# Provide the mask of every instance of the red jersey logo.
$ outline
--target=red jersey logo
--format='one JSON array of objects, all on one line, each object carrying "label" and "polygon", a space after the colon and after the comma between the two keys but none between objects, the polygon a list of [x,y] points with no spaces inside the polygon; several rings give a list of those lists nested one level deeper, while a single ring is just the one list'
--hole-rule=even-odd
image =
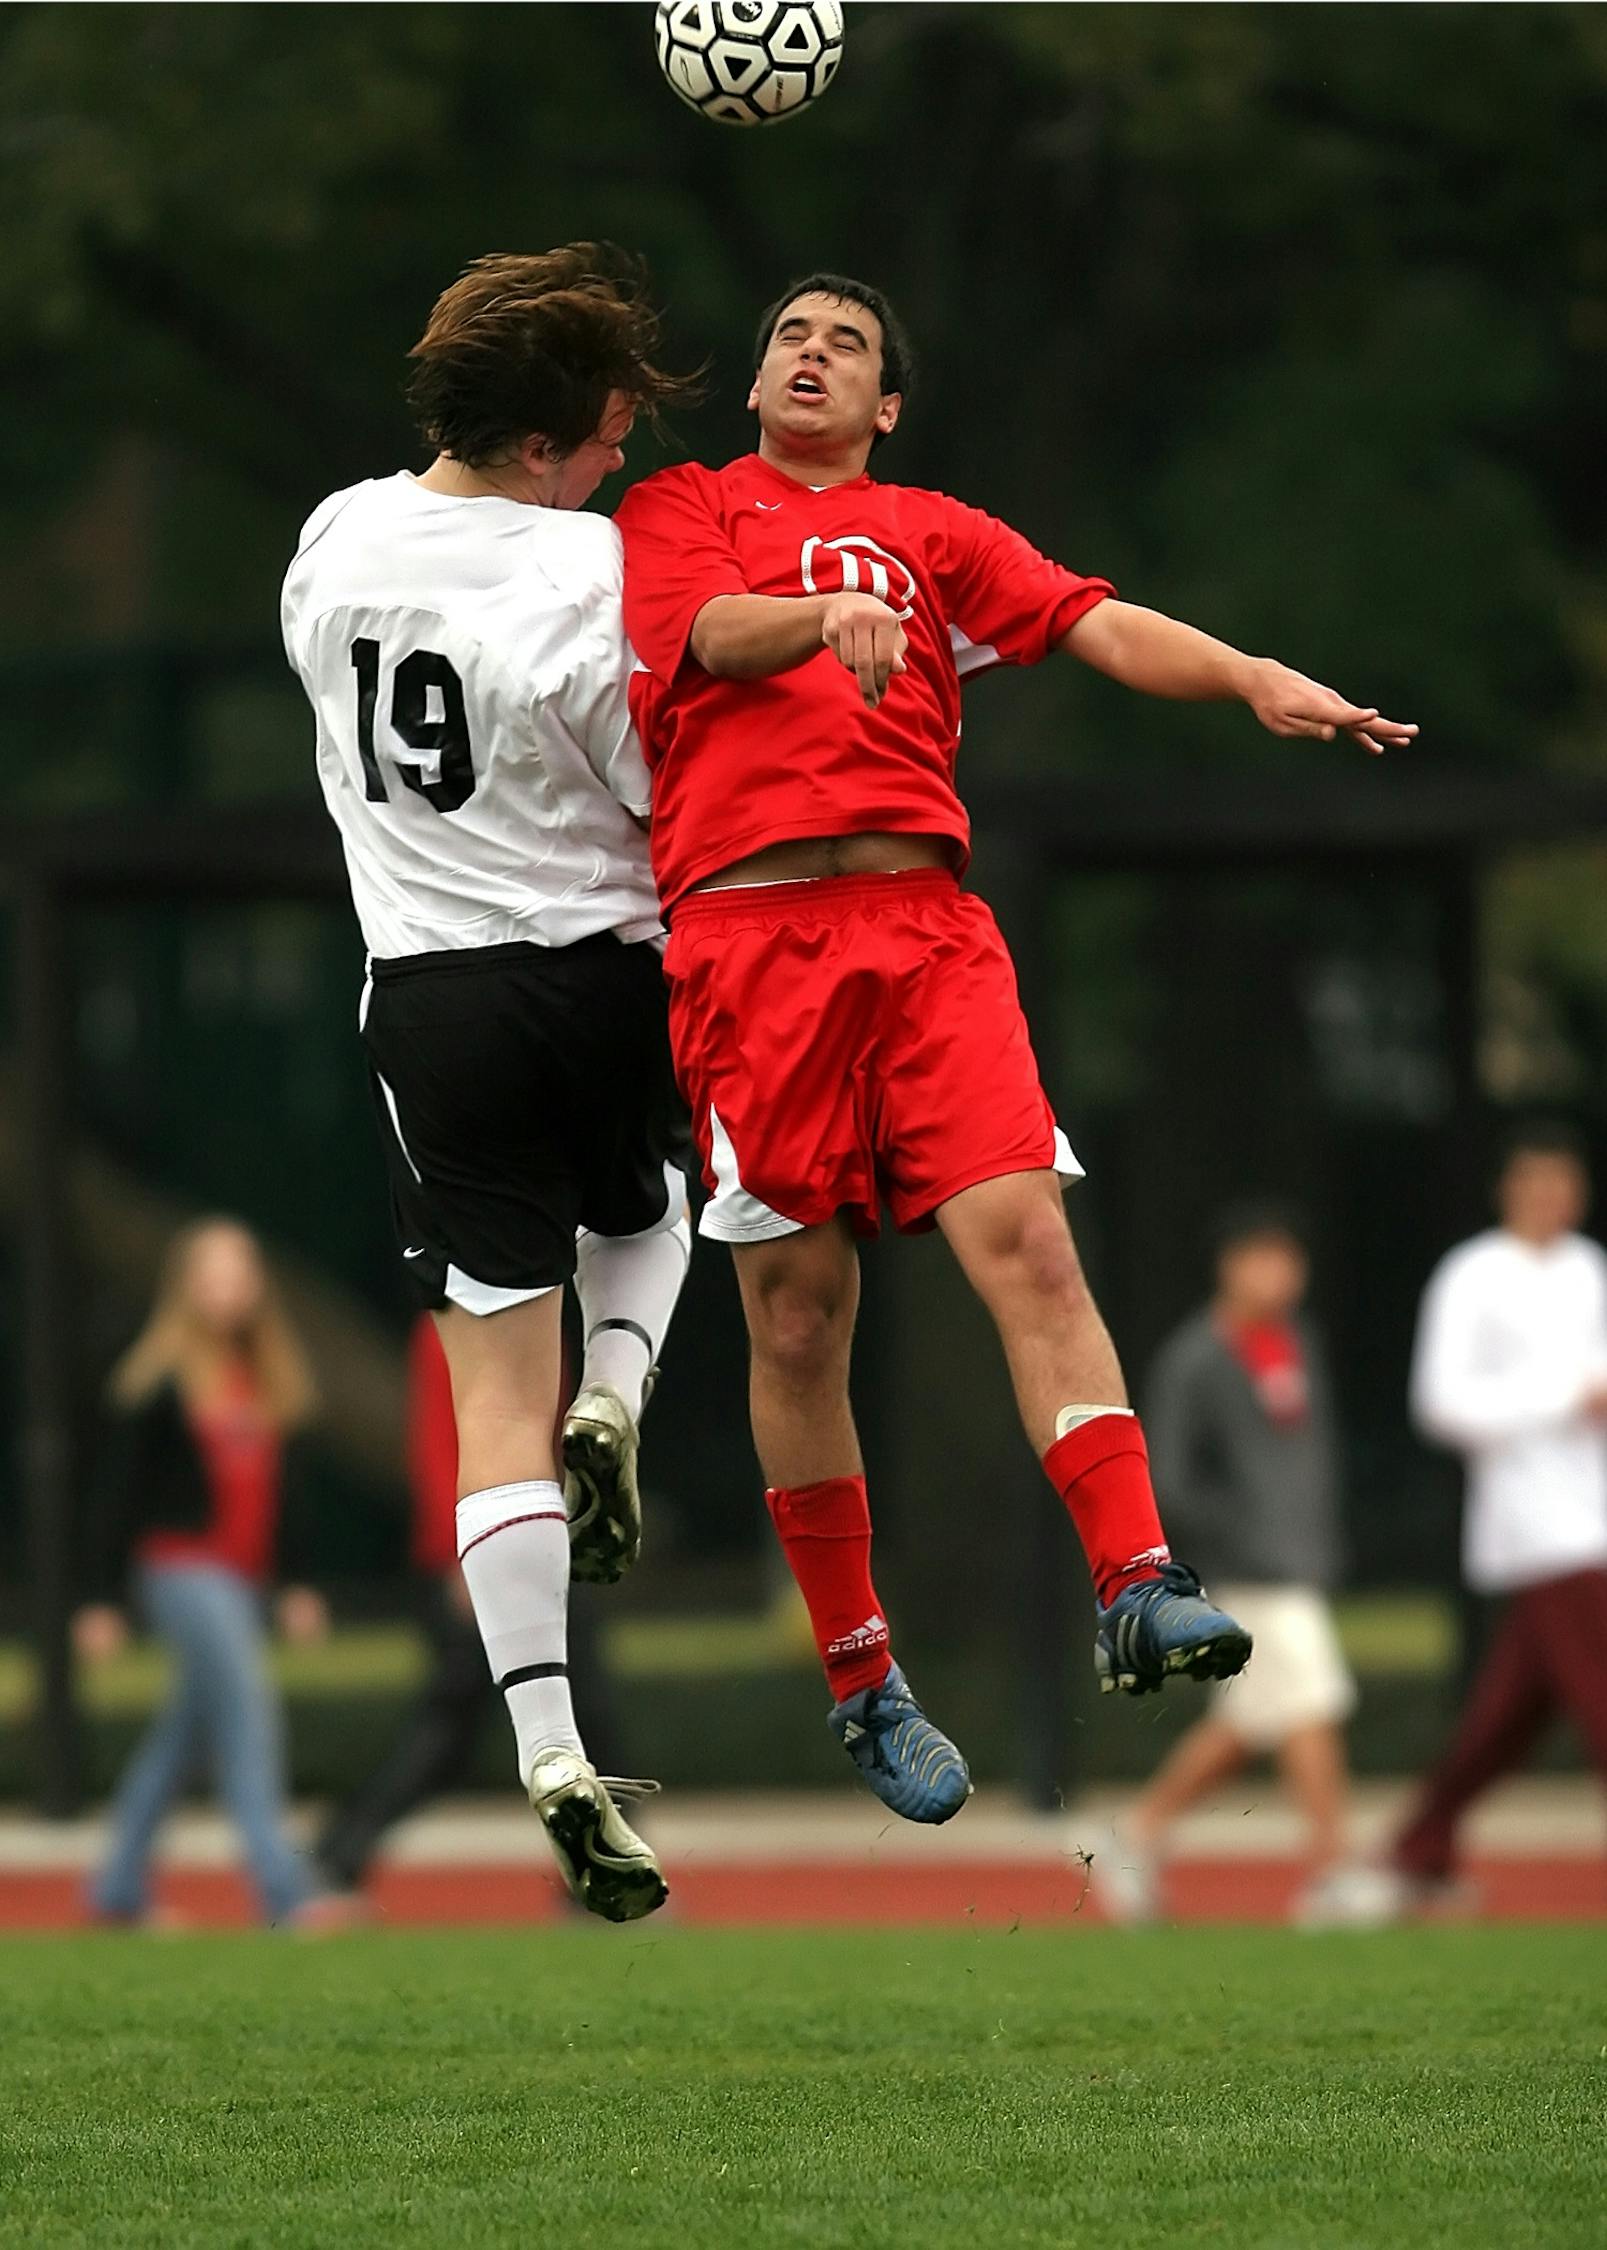
[{"label": "red jersey logo", "polygon": [[829,540],[814,535],[803,543],[800,560],[801,579],[806,594],[865,591],[890,606],[902,621],[914,614],[916,579],[908,565],[867,535],[847,535]]}]

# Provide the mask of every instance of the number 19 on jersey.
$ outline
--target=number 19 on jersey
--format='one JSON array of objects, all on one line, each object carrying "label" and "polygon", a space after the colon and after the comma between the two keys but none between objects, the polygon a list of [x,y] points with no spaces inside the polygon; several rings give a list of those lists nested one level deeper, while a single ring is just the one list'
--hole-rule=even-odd
[{"label": "number 19 on jersey", "polygon": [[[450,660],[435,650],[414,649],[393,668],[388,726],[405,747],[422,754],[439,754],[438,778],[425,779],[425,766],[394,755],[391,760],[403,783],[441,813],[458,812],[475,790],[476,780],[462,683]],[[389,795],[375,740],[376,708],[380,693],[382,654],[378,640],[361,636],[350,643],[351,662],[357,675],[357,728],[366,799],[372,802],[389,802]]]}]

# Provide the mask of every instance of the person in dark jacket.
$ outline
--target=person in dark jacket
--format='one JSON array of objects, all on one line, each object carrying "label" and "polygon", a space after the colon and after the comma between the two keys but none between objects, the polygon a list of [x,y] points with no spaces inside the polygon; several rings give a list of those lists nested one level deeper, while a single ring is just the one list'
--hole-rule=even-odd
[{"label": "person in dark jacket", "polygon": [[1216,1294],[1163,1347],[1152,1370],[1146,1416],[1155,1482],[1167,1518],[1198,1562],[1214,1593],[1254,1634],[1254,1655],[1242,1675],[1216,1688],[1210,1712],[1181,1737],[1094,1863],[1104,1903],[1121,1920],[1149,1920],[1160,1910],[1160,1857],[1170,1827],[1189,1806],[1256,1755],[1272,1755],[1307,1824],[1310,1877],[1296,1914],[1309,1923],[1371,1919],[1364,1872],[1346,1865],[1348,1780],[1343,1730],[1356,1696],[1326,1598],[1340,1574],[1339,1452],[1331,1389],[1320,1343],[1301,1311],[1308,1284],[1308,1257],[1293,1220],[1274,1206],[1258,1204],[1227,1213],[1217,1228]]},{"label": "person in dark jacket", "polygon": [[[114,1798],[112,1853],[91,1884],[89,1904],[96,1919],[125,1926],[153,1922],[149,1864],[160,1825],[204,1753],[219,1795],[237,1825],[264,1920],[313,1926],[341,1918],[284,1834],[285,1792],[281,1713],[265,1662],[263,1600],[279,1550],[296,1436],[310,1417],[314,1395],[310,1372],[253,1236],[235,1221],[209,1218],[183,1231],[170,1246],[151,1317],[111,1377],[113,1420],[90,1530],[91,1600],[74,1619],[80,1657],[95,1663],[118,1651],[127,1637],[126,1593],[174,1658],[173,1687],[121,1778]],[[278,1624],[289,1639],[315,1639],[328,1625],[321,1598],[305,1586],[287,1586],[278,1598]]]}]

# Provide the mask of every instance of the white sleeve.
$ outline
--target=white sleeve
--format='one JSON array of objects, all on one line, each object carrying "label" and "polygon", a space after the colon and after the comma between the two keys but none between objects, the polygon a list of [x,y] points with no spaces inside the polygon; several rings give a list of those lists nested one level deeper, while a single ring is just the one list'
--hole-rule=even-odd
[{"label": "white sleeve", "polygon": [[315,509],[302,526],[295,553],[287,569],[281,590],[280,617],[282,639],[289,664],[299,675],[302,671],[301,654],[299,640],[302,606],[307,594],[307,580],[312,567],[309,558],[311,551],[352,499],[358,487],[332,493]]},{"label": "white sleeve", "polygon": [[650,811],[651,779],[629,711],[628,682],[638,664],[624,631],[622,545],[617,529],[610,523],[609,560],[584,602],[580,651],[571,684],[567,722],[598,779],[634,817],[645,819]]},{"label": "white sleeve", "polygon": [[1511,1439],[1561,1428],[1577,1418],[1587,1386],[1577,1363],[1494,1372],[1482,1364],[1478,1341],[1481,1314],[1491,1279],[1479,1264],[1451,1258],[1439,1267],[1424,1295],[1418,1323],[1410,1385],[1413,1421],[1426,1436],[1462,1452],[1476,1452]]},{"label": "white sleeve", "polygon": [[299,620],[299,608],[296,586],[298,556],[288,571],[282,585],[280,608],[281,639],[287,661],[291,669],[299,674],[300,666],[296,634]]}]

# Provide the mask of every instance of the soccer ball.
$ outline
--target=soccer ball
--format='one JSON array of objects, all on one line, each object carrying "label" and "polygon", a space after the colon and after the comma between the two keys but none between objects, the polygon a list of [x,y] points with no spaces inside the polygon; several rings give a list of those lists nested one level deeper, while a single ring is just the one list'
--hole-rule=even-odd
[{"label": "soccer ball", "polygon": [[836,74],[842,55],[843,11],[837,0],[661,0],[656,10],[656,43],[660,69],[677,95],[707,118],[736,125],[768,124],[803,110],[823,92]]}]

